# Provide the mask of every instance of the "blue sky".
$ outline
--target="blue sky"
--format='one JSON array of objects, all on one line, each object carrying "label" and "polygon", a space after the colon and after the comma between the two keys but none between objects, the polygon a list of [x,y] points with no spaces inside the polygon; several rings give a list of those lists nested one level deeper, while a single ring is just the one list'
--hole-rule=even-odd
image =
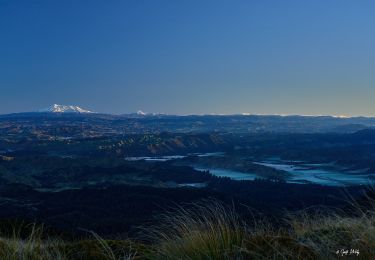
[{"label": "blue sky", "polygon": [[139,110],[177,114],[223,113],[296,114],[375,115],[375,3],[371,1],[322,0],[306,1],[253,0],[249,1],[172,0],[72,1],[0,0],[0,113],[18,112],[36,110],[54,103],[78,105],[98,112],[115,113],[126,113]]}]

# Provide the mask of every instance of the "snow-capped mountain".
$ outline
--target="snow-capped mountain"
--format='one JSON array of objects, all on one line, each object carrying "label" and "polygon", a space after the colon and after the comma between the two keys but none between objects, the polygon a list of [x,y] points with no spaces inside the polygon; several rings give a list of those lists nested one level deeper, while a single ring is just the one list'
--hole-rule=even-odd
[{"label": "snow-capped mountain", "polygon": [[122,114],[122,116],[131,117],[140,118],[147,117],[151,117],[155,116],[159,117],[163,116],[167,116],[167,114],[159,113],[151,113],[145,112],[141,110],[136,111],[138,112],[126,114]]},{"label": "snow-capped mountain", "polygon": [[82,107],[77,106],[65,105],[54,104],[44,109],[39,110],[38,112],[44,112],[61,113],[93,113],[93,112],[80,108]]},{"label": "snow-capped mountain", "polygon": [[148,114],[142,111],[143,110],[138,110],[136,114],[140,116],[145,116]]}]

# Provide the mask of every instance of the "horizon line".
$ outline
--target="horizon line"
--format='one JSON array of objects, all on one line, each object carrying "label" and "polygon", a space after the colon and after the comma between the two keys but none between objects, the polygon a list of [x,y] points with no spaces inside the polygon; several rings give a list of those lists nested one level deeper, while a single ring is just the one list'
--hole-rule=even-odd
[{"label": "horizon line", "polygon": [[118,113],[96,112],[90,111],[90,113],[70,112],[61,112],[39,111],[26,111],[20,112],[0,113],[1,116],[5,115],[20,114],[33,114],[31,113],[39,114],[43,113],[50,114],[92,114],[103,115],[124,116],[129,115],[147,116],[269,116],[290,117],[296,116],[305,117],[329,117],[341,119],[360,118],[375,118],[375,116],[365,115],[356,115],[350,116],[346,115],[326,114],[293,114],[279,113],[281,114],[275,113],[249,113],[247,112],[237,113],[192,113],[180,114],[162,113],[144,112],[141,110],[136,111],[138,112]]}]

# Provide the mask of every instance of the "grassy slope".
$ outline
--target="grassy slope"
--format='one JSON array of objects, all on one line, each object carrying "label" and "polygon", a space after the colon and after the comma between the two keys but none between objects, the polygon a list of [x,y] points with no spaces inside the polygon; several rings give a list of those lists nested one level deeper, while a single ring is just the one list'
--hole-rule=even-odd
[{"label": "grassy slope", "polygon": [[[215,201],[205,201],[188,208],[180,208],[163,216],[163,224],[151,229],[144,230],[143,243],[127,240],[105,240],[92,232],[92,239],[73,241],[63,241],[47,237],[40,228],[34,226],[28,227],[29,235],[22,238],[17,229],[11,234],[4,234],[0,242],[0,259],[331,259],[340,258],[336,251],[354,249],[359,251],[348,252],[353,259],[375,259],[375,209],[373,201],[369,210],[364,211],[357,207],[357,215],[353,217],[334,214],[308,214],[302,213],[285,216],[285,226],[277,229],[268,223],[255,220],[244,220],[240,219],[233,208],[225,206]],[[346,251],[339,251],[345,255]]]}]

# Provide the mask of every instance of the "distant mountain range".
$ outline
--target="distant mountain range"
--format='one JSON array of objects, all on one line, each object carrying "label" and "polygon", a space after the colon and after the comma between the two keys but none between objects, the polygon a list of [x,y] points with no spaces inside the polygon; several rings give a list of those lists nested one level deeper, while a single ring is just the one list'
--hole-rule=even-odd
[{"label": "distant mountain range", "polygon": [[[82,108],[78,106],[54,104],[46,108],[38,110],[37,113],[75,113],[84,114],[91,113],[95,113],[95,112],[85,109]],[[162,116],[167,114],[153,113],[148,113],[141,111],[143,110],[139,110],[135,113],[124,114],[121,116],[135,117],[156,116]]]},{"label": "distant mountain range", "polygon": [[205,133],[209,132],[232,133],[345,133],[352,133],[366,129],[375,129],[375,117],[347,117],[327,116],[279,115],[255,115],[251,114],[223,115],[174,115],[139,112],[118,115],[99,113],[93,112],[78,106],[71,106],[54,104],[47,108],[34,112],[19,113],[0,115],[0,134],[2,129],[10,134],[14,131],[35,131],[49,135],[51,133],[60,133],[63,129],[67,130],[66,136],[74,136],[82,133],[82,128],[90,136],[98,136],[122,134],[157,133],[165,132],[184,133]]},{"label": "distant mountain range", "polygon": [[92,111],[86,110],[78,106],[54,104],[46,108],[40,110],[37,112],[42,112],[63,113],[93,113]]},{"label": "distant mountain range", "polygon": [[[323,115],[300,115],[296,114],[292,115],[278,114],[255,114],[249,113],[227,114],[190,114],[184,115],[146,112],[139,110],[133,113],[115,114],[95,112],[85,109],[79,106],[69,105],[54,104],[50,106],[33,112],[20,112],[8,114],[0,114],[0,116],[21,115],[44,113],[54,113],[61,114],[65,113],[72,114],[96,114],[97,116],[116,117],[123,117],[138,118],[149,117],[190,118],[194,117],[195,118],[242,118],[265,119],[277,119],[281,121],[297,120],[301,119],[312,120],[320,119],[318,120],[337,120],[349,123],[348,127],[354,129],[360,127],[358,121],[365,122],[371,121],[371,123],[375,122],[375,117],[357,116],[349,117],[351,116]],[[371,126],[375,126],[372,123]]]}]

